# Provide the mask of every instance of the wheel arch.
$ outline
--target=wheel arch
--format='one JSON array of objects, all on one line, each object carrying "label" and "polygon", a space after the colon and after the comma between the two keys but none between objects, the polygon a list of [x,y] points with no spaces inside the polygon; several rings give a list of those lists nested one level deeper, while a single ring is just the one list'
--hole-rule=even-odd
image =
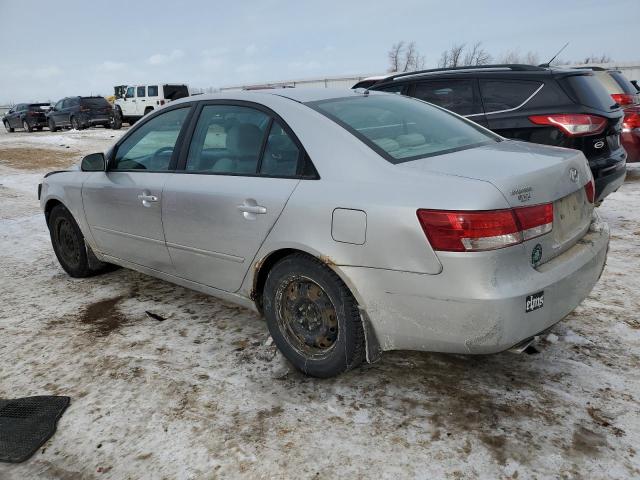
[{"label": "wheel arch", "polygon": [[68,209],[63,203],[63,202],[56,198],[51,198],[46,201],[44,209],[45,220],[48,226],[49,222],[49,219],[51,212],[56,205],[61,205],[68,210]]},{"label": "wheel arch", "polygon": [[373,326],[363,306],[362,299],[350,278],[341,270],[330,257],[308,252],[302,249],[293,247],[287,247],[274,250],[263,256],[253,264],[253,277],[251,283],[250,297],[253,301],[258,312],[262,315],[263,311],[262,298],[267,277],[272,268],[282,259],[294,254],[301,254],[320,262],[324,265],[332,270],[341,280],[349,291],[353,296],[358,306],[365,335],[365,349],[367,362],[371,363],[379,359],[382,351]]}]

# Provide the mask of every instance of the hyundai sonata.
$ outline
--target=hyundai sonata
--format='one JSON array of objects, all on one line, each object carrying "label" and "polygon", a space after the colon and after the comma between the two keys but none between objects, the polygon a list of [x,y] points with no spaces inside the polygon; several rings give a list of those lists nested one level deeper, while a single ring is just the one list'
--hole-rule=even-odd
[{"label": "hyundai sonata", "polygon": [[78,278],[102,272],[107,264],[117,264],[254,309],[264,315],[275,344],[294,365],[309,375],[328,377],[379,357],[382,352],[396,349],[478,354],[498,352],[517,346],[560,321],[588,295],[604,269],[609,237],[607,225],[599,221],[593,206],[594,184],[586,159],[579,151],[507,140],[455,114],[419,100],[386,93],[355,91],[287,89],[258,92],[238,92],[181,99],[143,118],[107,152],[86,156],[77,169],[46,175],[39,192],[55,253],[66,273]]}]

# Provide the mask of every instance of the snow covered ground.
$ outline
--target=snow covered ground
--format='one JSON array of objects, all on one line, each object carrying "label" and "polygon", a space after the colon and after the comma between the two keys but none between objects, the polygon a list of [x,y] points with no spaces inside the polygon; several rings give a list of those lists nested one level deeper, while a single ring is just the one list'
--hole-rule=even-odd
[{"label": "snow covered ground", "polygon": [[[542,352],[536,355],[503,354],[481,357],[401,352],[385,354],[382,360],[331,380],[315,380],[290,370],[269,344],[265,322],[242,308],[124,269],[91,279],[71,280],[56,263],[36,197],[36,186],[43,172],[109,146],[123,131],[96,129],[79,132],[0,134],[0,399],[46,394],[68,395],[73,398],[53,437],[31,460],[19,465],[0,464],[0,480],[44,479],[356,478],[557,478],[640,478],[640,166],[631,166],[625,186],[605,201],[599,212],[611,224],[612,238],[607,269],[591,296],[542,342]],[[15,150],[33,151],[24,165],[16,164]],[[163,316],[164,322],[147,316],[145,310]]]}]

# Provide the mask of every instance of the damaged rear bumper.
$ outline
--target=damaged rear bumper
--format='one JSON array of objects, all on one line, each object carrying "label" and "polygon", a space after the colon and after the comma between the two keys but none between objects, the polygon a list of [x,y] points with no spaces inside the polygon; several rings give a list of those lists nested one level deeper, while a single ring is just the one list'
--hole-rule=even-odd
[{"label": "damaged rear bumper", "polygon": [[[340,267],[343,275],[353,289],[381,350],[415,350],[457,353],[486,354],[507,350],[520,342],[545,330],[564,318],[588,296],[603,271],[608,250],[609,234],[608,226],[596,217],[588,233],[573,247],[535,269],[525,258],[524,245],[503,250],[497,262],[495,252],[480,252],[472,254],[453,254],[442,256],[443,270],[440,274],[434,275],[355,267]],[[543,292],[543,306],[526,312],[528,297]]]}]

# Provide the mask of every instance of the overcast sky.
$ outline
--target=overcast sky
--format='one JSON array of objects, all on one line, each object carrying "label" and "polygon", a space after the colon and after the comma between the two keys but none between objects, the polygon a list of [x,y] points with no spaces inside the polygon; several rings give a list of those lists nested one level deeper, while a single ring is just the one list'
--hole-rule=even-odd
[{"label": "overcast sky", "polygon": [[474,1],[397,0],[381,2],[252,0],[172,2],[130,0],[125,2],[0,0],[0,103],[58,99],[66,95],[113,94],[113,85],[132,83],[183,82],[195,87],[215,87],[245,83],[351,74],[381,73],[387,69],[387,53],[393,42],[414,40],[428,67],[436,65],[442,51],[455,43],[482,41],[485,48],[496,57],[515,47],[522,52],[537,51],[543,60],[551,56],[566,42],[571,42],[562,57],[571,61],[592,54],[607,54],[617,61],[640,61],[638,0],[604,1],[600,0]]}]

